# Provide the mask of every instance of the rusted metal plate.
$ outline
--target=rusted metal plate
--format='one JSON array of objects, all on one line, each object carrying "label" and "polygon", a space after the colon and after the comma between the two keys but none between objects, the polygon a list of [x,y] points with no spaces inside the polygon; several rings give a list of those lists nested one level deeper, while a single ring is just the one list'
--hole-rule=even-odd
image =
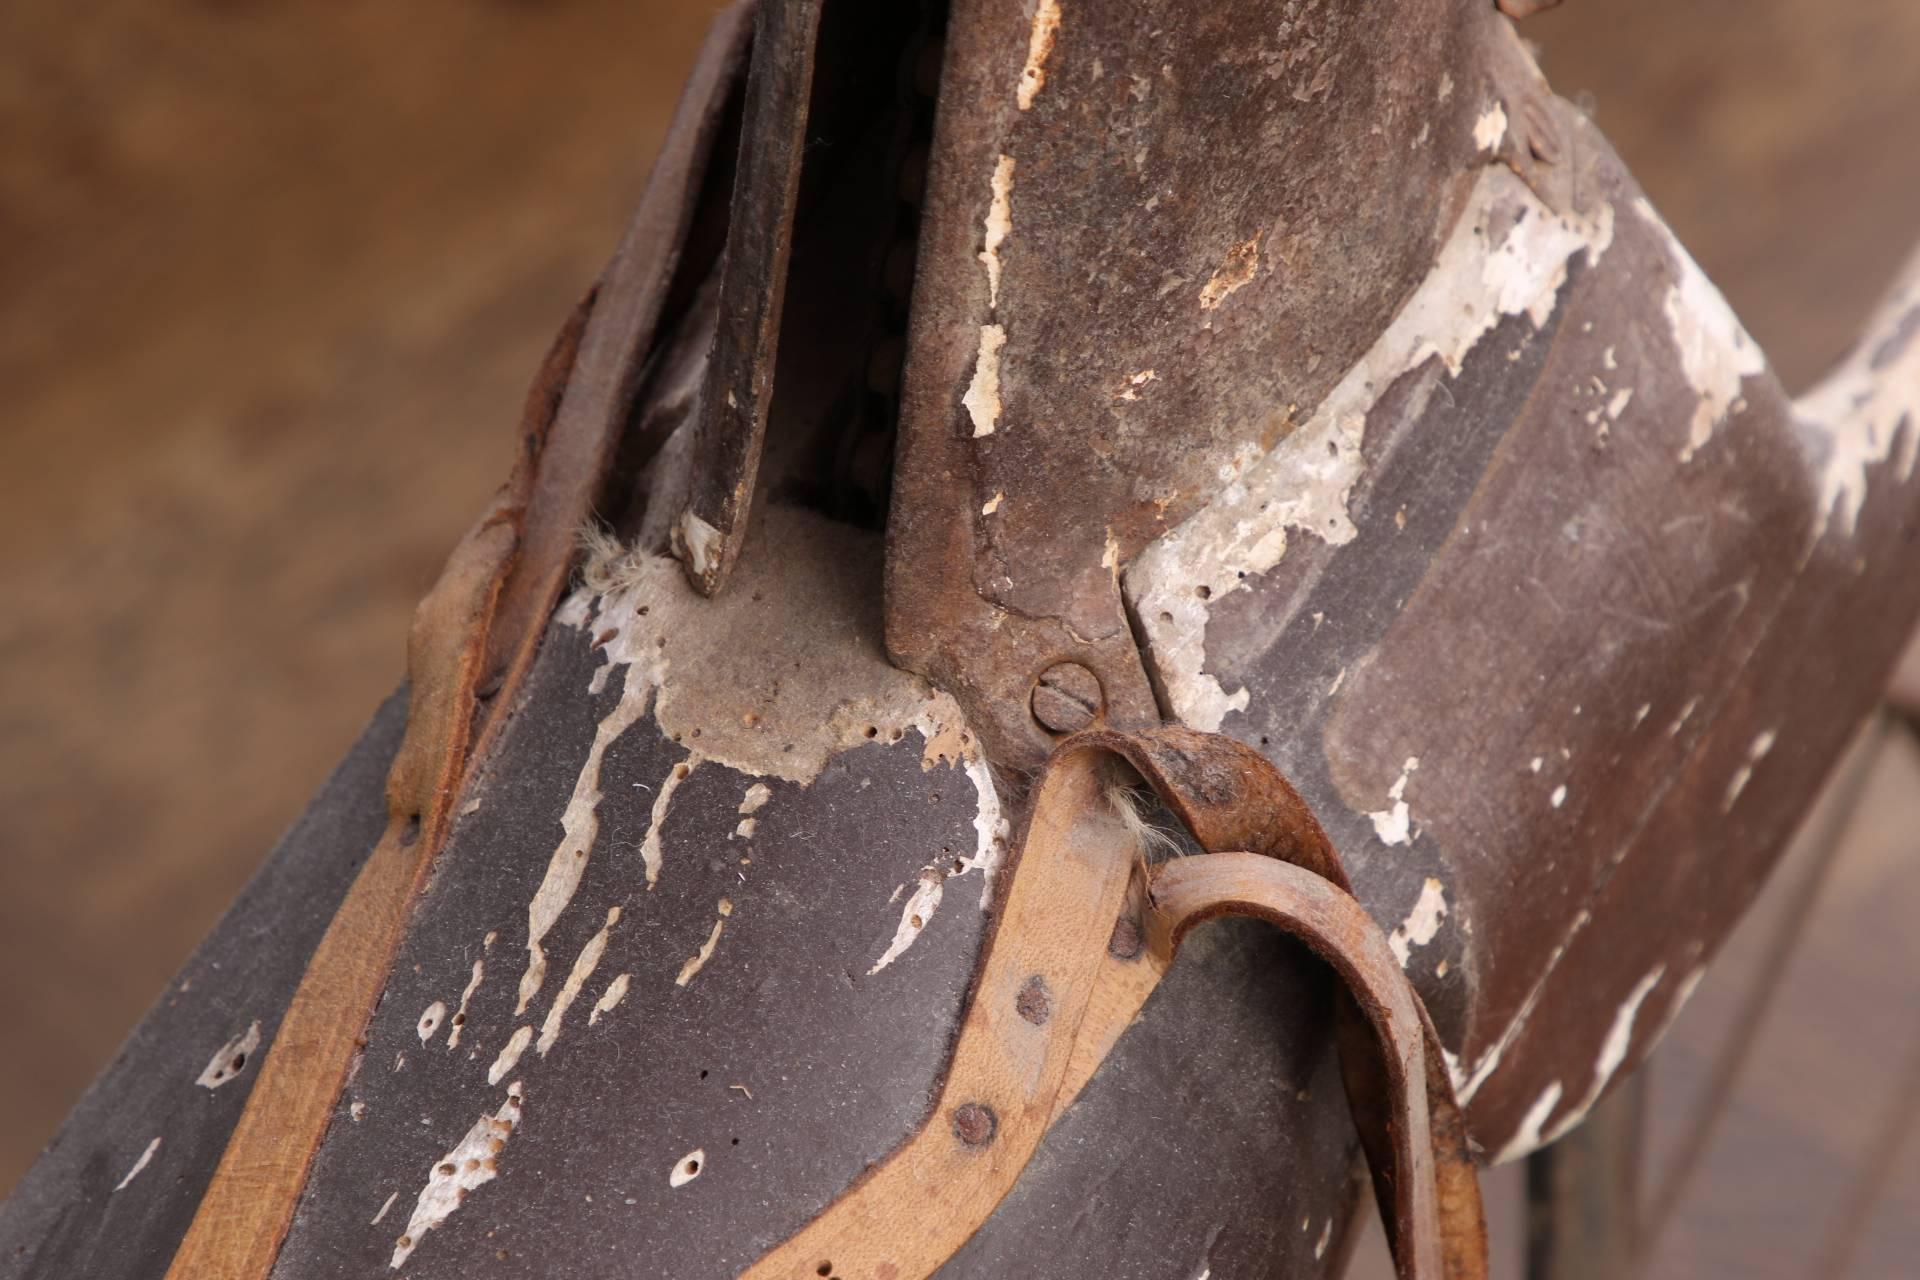
[{"label": "rusted metal plate", "polygon": [[349,754],[131,1035],[110,1067],[93,1083],[33,1168],[0,1206],[0,1274],[16,1280],[142,1280],[162,1270],[199,1205],[305,965],[340,900],[386,824],[385,777],[405,726],[405,692],[388,698]]},{"label": "rusted metal plate", "polygon": [[822,0],[787,0],[757,6],[740,144],[740,156],[720,271],[719,321],[696,427],[690,492],[674,531],[674,545],[697,588],[710,595],[728,576],[744,540],[758,472],[772,392],[802,166],[806,151]]},{"label": "rusted metal plate", "polygon": [[953,686],[1000,757],[1030,767],[1051,743],[1026,712],[1026,694],[1045,667],[1071,657],[1100,677],[1110,717],[1121,723],[1157,719],[1115,583],[1117,569],[1289,433],[1359,355],[1425,271],[1472,156],[1491,9],[1461,0],[1429,5],[1235,4],[1193,7],[1144,1],[1086,6],[1014,0],[972,0],[955,6],[923,227],[891,534],[889,645],[900,660]]}]

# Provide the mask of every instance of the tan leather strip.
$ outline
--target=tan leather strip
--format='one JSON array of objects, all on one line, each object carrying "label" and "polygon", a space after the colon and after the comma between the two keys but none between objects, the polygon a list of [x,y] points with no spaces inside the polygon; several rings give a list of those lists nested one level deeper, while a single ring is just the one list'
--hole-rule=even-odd
[{"label": "tan leather strip", "polygon": [[1083,745],[1059,754],[1039,783],[1017,870],[1008,883],[1000,918],[934,1114],[918,1134],[822,1215],[742,1274],[752,1280],[837,1276],[847,1280],[903,1280],[931,1275],[987,1218],[1027,1163],[1052,1120],[1076,1038],[1135,865],[1129,832],[1105,800],[1102,764],[1110,757],[1100,747]]},{"label": "tan leather strip", "polygon": [[441,830],[470,732],[472,688],[481,655],[484,622],[516,543],[511,524],[489,517],[458,546],[443,576],[416,613],[410,644],[410,706],[407,732],[388,778],[389,824],[319,944],[278,1029],[224,1155],[167,1272],[168,1280],[255,1280],[268,1275],[312,1160],[357,1051],[365,1024],[383,985],[416,889]]},{"label": "tan leather strip", "polygon": [[[1229,739],[1173,728],[1138,735],[1096,731],[1068,740],[1039,780],[1001,913],[933,1115],[913,1138],[809,1224],[742,1274],[750,1280],[793,1280],[830,1274],[843,1280],[921,1280],[937,1271],[982,1224],[1017,1180],[1049,1128],[1091,1076],[1160,980],[1186,931],[1209,917],[1230,913],[1255,915],[1290,929],[1329,960],[1349,994],[1344,1003],[1359,1034],[1340,1038],[1361,1129],[1375,1131],[1369,1150],[1405,1280],[1481,1280],[1485,1273],[1478,1190],[1431,1025],[1378,927],[1351,896],[1330,844],[1303,802],[1262,757]],[[1151,911],[1135,837],[1110,803],[1109,786],[1141,775],[1208,849],[1253,846],[1258,852],[1179,859],[1154,874]]]},{"label": "tan leather strip", "polygon": [[280,1024],[220,1164],[167,1271],[168,1280],[263,1280],[271,1270],[387,976],[418,892],[444,838],[454,801],[482,739],[498,724],[545,631],[546,620],[570,572],[576,531],[596,501],[647,345],[727,96],[745,53],[746,10],[736,6],[715,23],[628,236],[602,284],[564,327],[531,390],[522,426],[523,453],[492,508],[457,547],[438,583],[417,610],[409,642],[410,703],[407,731],[388,777],[389,824],[324,935]]}]

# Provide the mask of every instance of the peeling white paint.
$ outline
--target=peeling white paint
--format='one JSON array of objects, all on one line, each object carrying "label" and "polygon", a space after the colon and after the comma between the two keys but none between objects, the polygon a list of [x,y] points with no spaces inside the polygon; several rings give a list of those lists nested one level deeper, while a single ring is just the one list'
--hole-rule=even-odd
[{"label": "peeling white paint", "polygon": [[[544,939],[575,896],[599,833],[600,775],[606,750],[646,713],[662,672],[629,664],[619,702],[597,726],[594,739],[561,819],[563,835],[552,855],[542,882],[528,906],[528,961],[519,986],[515,1015],[524,1014],[543,984],[547,967]],[[648,862],[650,884],[658,872],[653,862]],[[666,786],[661,801],[656,801],[656,814],[662,813]]]},{"label": "peeling white paint", "polygon": [[1867,494],[1870,468],[1890,463],[1899,485],[1911,483],[1920,453],[1920,336],[1907,329],[1920,307],[1920,255],[1905,267],[1904,282],[1875,314],[1863,339],[1843,364],[1795,406],[1800,428],[1817,457],[1819,470],[1818,519],[1812,536],[1815,542],[1836,526],[1844,537],[1853,538]]},{"label": "peeling white paint", "polygon": [[522,1088],[518,1080],[509,1086],[506,1100],[493,1115],[479,1118],[459,1143],[431,1167],[405,1231],[396,1242],[389,1269],[399,1269],[418,1246],[426,1233],[443,1225],[473,1191],[497,1176],[497,1158],[522,1119]]},{"label": "peeling white paint", "polygon": [[656,791],[650,815],[649,826],[640,847],[647,883],[650,889],[657,884],[664,863],[663,840],[664,826],[673,797],[678,788],[701,765],[703,757],[691,752],[685,759],[671,767]]},{"label": "peeling white paint", "polygon": [[1470,1068],[1450,1055],[1448,1059],[1460,1107],[1468,1106],[1481,1087],[1497,1071],[1503,1060],[1505,1050],[1518,1038],[1530,1018],[1559,963],[1573,941],[1591,921],[1590,911],[1583,907],[1575,916],[1567,931],[1555,946],[1515,1015],[1494,1043]]},{"label": "peeling white paint", "polygon": [[748,787],[736,812],[745,815],[755,814],[769,802],[772,794],[771,789],[764,783],[757,782]]},{"label": "peeling white paint", "polygon": [[1390,947],[1403,970],[1408,965],[1412,948],[1431,944],[1448,910],[1443,885],[1438,879],[1430,877],[1425,880],[1420,894],[1405,920],[1393,930],[1388,939]]},{"label": "peeling white paint", "polygon": [[367,1105],[363,1101],[355,1100],[349,1104],[349,1114],[352,1121],[357,1123],[366,1115]]},{"label": "peeling white paint", "polygon": [[611,980],[601,996],[590,1011],[588,1021],[589,1026],[594,1026],[603,1015],[609,1013],[623,1001],[628,991],[631,976],[630,972],[623,972]]},{"label": "peeling white paint", "polygon": [[488,1085],[496,1085],[516,1067],[524,1051],[532,1041],[534,1034],[533,1027],[529,1024],[520,1027],[513,1032],[488,1070]]},{"label": "peeling white paint", "polygon": [[1489,152],[1497,151],[1507,135],[1508,117],[1501,102],[1495,101],[1489,105],[1477,119],[1473,131],[1473,138],[1479,150]]},{"label": "peeling white paint", "polygon": [[1175,717],[1197,729],[1216,732],[1227,713],[1247,706],[1246,689],[1229,694],[1206,668],[1205,635],[1211,606],[1280,562],[1293,531],[1307,531],[1331,545],[1344,545],[1356,535],[1347,504],[1363,468],[1361,447],[1368,413],[1389,384],[1433,358],[1456,377],[1468,355],[1504,317],[1526,315],[1538,329],[1548,323],[1576,253],[1596,266],[1612,242],[1612,208],[1603,204],[1590,219],[1555,214],[1505,166],[1487,166],[1428,275],[1374,345],[1315,409],[1310,419],[1284,435],[1279,445],[1223,485],[1211,503],[1142,551],[1125,573],[1125,586]]},{"label": "peeling white paint", "polygon": [[1759,734],[1749,746],[1746,759],[1735,771],[1730,780],[1723,799],[1722,807],[1723,813],[1730,812],[1750,780],[1757,765],[1771,750],[1777,740],[1777,730],[1769,729]]},{"label": "peeling white paint", "polygon": [[557,993],[544,1021],[536,1047],[539,1056],[544,1057],[550,1052],[560,1033],[565,1016],[604,955],[611,931],[621,918],[621,907],[613,906],[608,909],[604,924],[583,946],[561,990]]},{"label": "peeling white paint", "polygon": [[990,182],[992,198],[984,226],[983,248],[978,257],[985,268],[989,285],[990,309],[996,307],[1002,274],[1000,249],[1012,231],[1010,199],[1016,165],[1013,157],[1003,154],[998,157]]},{"label": "peeling white paint", "polygon": [[240,1075],[258,1048],[261,1040],[261,1023],[255,1019],[244,1031],[236,1035],[216,1051],[196,1080],[197,1084],[210,1090],[218,1088]]},{"label": "peeling white paint", "polygon": [[1764,354],[1740,324],[1729,305],[1643,196],[1635,200],[1635,209],[1664,240],[1678,277],[1665,296],[1664,309],[1682,371],[1698,397],[1689,424],[1687,439],[1677,455],[1682,464],[1692,460],[1734,408],[1745,378],[1763,373],[1766,367]]},{"label": "peeling white paint", "polygon": [[[482,982],[484,974],[484,960],[476,959],[472,965],[469,981],[463,990],[456,1010],[452,1019],[448,1039],[448,1050],[457,1048],[466,1022],[469,1003]],[[490,932],[488,936],[489,944],[493,936]],[[483,953],[487,947],[483,944]]]},{"label": "peeling white paint", "polygon": [[994,514],[1000,508],[1005,496],[1003,491],[997,491],[982,507],[981,512],[982,516]]},{"label": "peeling white paint", "polygon": [[1660,1025],[1656,1029],[1647,1049],[1648,1054],[1663,1040],[1693,996],[1707,973],[1706,965],[1699,965],[1686,975],[1679,984]]},{"label": "peeling white paint", "polygon": [[682,514],[678,529],[678,537],[687,554],[689,565],[697,576],[704,577],[716,567],[723,540],[718,529],[688,508]]},{"label": "peeling white paint", "polygon": [[1523,1118],[1513,1137],[1494,1158],[1493,1164],[1503,1164],[1532,1152],[1542,1146],[1542,1128],[1559,1102],[1562,1094],[1562,1084],[1556,1080],[1546,1088]]},{"label": "peeling white paint", "polygon": [[676,1189],[685,1185],[700,1176],[706,1166],[706,1154],[703,1149],[696,1149],[683,1156],[676,1162],[669,1176],[669,1187]]},{"label": "peeling white paint", "polygon": [[732,839],[736,838],[744,841],[751,840],[757,831],[757,819],[749,817],[741,820],[736,826],[730,837]]},{"label": "peeling white paint", "polygon": [[1062,16],[1058,0],[1038,0],[1032,24],[1026,61],[1018,83],[1016,99],[1019,110],[1025,111],[1031,108],[1037,96],[1044,87],[1046,78],[1045,66],[1055,44]]},{"label": "peeling white paint", "polygon": [[1136,402],[1141,398],[1140,391],[1148,384],[1158,379],[1157,371],[1153,369],[1146,369],[1130,376],[1118,397],[1121,401]]},{"label": "peeling white paint", "polygon": [[1406,845],[1411,843],[1411,813],[1404,796],[1411,776],[1419,767],[1419,757],[1406,758],[1401,774],[1388,790],[1389,807],[1369,814],[1377,837],[1386,845]]},{"label": "peeling white paint", "polygon": [[368,1225],[376,1225],[381,1222],[397,1200],[398,1191],[390,1193]]},{"label": "peeling white paint", "polygon": [[150,1163],[162,1143],[162,1137],[156,1136],[149,1142],[135,1162],[119,1182],[115,1186],[110,1194],[116,1193],[128,1186]]},{"label": "peeling white paint", "polygon": [[727,920],[732,915],[733,905],[729,899],[721,898],[717,909],[718,915],[705,941],[694,956],[684,962],[675,980],[677,986],[685,987],[702,969],[714,953]]},{"label": "peeling white paint", "polygon": [[1676,737],[1698,707],[1701,699],[1696,695],[1688,700],[1668,729],[1668,736]]},{"label": "peeling white paint", "polygon": [[1587,1094],[1546,1134],[1545,1141],[1549,1143],[1556,1141],[1582,1121],[1601,1096],[1627,1057],[1631,1047],[1633,1028],[1642,1004],[1664,976],[1666,966],[1661,964],[1642,978],[1619,1008],[1604,1040]]},{"label": "peeling white paint", "polygon": [[423,1011],[418,1020],[417,1033],[422,1045],[428,1043],[437,1033],[447,1014],[447,1008],[444,1002],[436,1000]]},{"label": "peeling white paint", "polygon": [[1002,408],[1000,397],[1000,353],[1006,342],[1006,330],[998,324],[981,325],[978,351],[974,373],[962,401],[973,424],[973,437],[980,438],[994,434]]},{"label": "peeling white paint", "polygon": [[888,947],[868,971],[868,977],[878,974],[912,946],[939,907],[944,891],[944,876],[938,869],[930,868],[921,873],[917,886],[904,905],[895,933]]},{"label": "peeling white paint", "polygon": [[1568,787],[1564,783],[1555,787],[1549,798],[1551,807],[1557,810],[1563,806],[1568,794]]}]

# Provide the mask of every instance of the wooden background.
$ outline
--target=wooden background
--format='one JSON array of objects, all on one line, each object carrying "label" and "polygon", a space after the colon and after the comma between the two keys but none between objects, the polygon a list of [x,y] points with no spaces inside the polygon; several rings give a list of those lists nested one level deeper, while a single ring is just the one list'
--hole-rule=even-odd
[{"label": "wooden background", "polygon": [[[608,251],[638,186],[712,4],[415,0],[403,5],[227,0],[15,0],[0,7],[0,1040],[0,1190],[7,1188],[399,676],[407,613],[509,462],[508,433],[540,350]],[[1561,91],[1584,96],[1661,207],[1796,386],[1831,360],[1920,226],[1920,4],[1895,0],[1573,0],[1527,25]],[[1885,901],[1902,858],[1882,856],[1876,900]]]}]

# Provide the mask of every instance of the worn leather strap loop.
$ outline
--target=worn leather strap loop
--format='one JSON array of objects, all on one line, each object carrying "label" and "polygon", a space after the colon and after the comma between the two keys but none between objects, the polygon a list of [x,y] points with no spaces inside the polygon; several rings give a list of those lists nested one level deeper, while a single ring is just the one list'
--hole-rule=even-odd
[{"label": "worn leather strap loop", "polygon": [[[1092,730],[1063,742],[1035,785],[1018,853],[1003,888],[1003,903],[939,1098],[926,1125],[807,1225],[742,1274],[750,1280],[794,1280],[831,1274],[845,1280],[925,1280],[955,1254],[1011,1189],[1053,1123],[1071,1103],[1152,992],[1190,928],[1222,914],[1253,915],[1288,929],[1325,958],[1341,981],[1339,1040],[1348,1089],[1403,1280],[1483,1280],[1487,1270],[1479,1194],[1437,1038],[1378,926],[1353,898],[1332,845],[1304,802],[1263,756],[1230,739],[1174,727],[1143,733]],[[1135,827],[1110,793],[1132,770],[1143,779],[1210,853],[1163,865],[1147,877]]]},{"label": "worn leather strap loop", "polygon": [[1192,928],[1225,915],[1265,919],[1301,941],[1330,967],[1341,983],[1338,1041],[1355,1119],[1372,1168],[1382,1216],[1401,1280],[1466,1280],[1486,1276],[1485,1235],[1478,1187],[1454,1097],[1431,1023],[1378,926],[1356,899],[1328,880],[1298,866],[1248,853],[1228,852],[1176,860],[1158,868],[1152,879],[1155,930],[1166,932],[1165,948],[1173,953]]}]

